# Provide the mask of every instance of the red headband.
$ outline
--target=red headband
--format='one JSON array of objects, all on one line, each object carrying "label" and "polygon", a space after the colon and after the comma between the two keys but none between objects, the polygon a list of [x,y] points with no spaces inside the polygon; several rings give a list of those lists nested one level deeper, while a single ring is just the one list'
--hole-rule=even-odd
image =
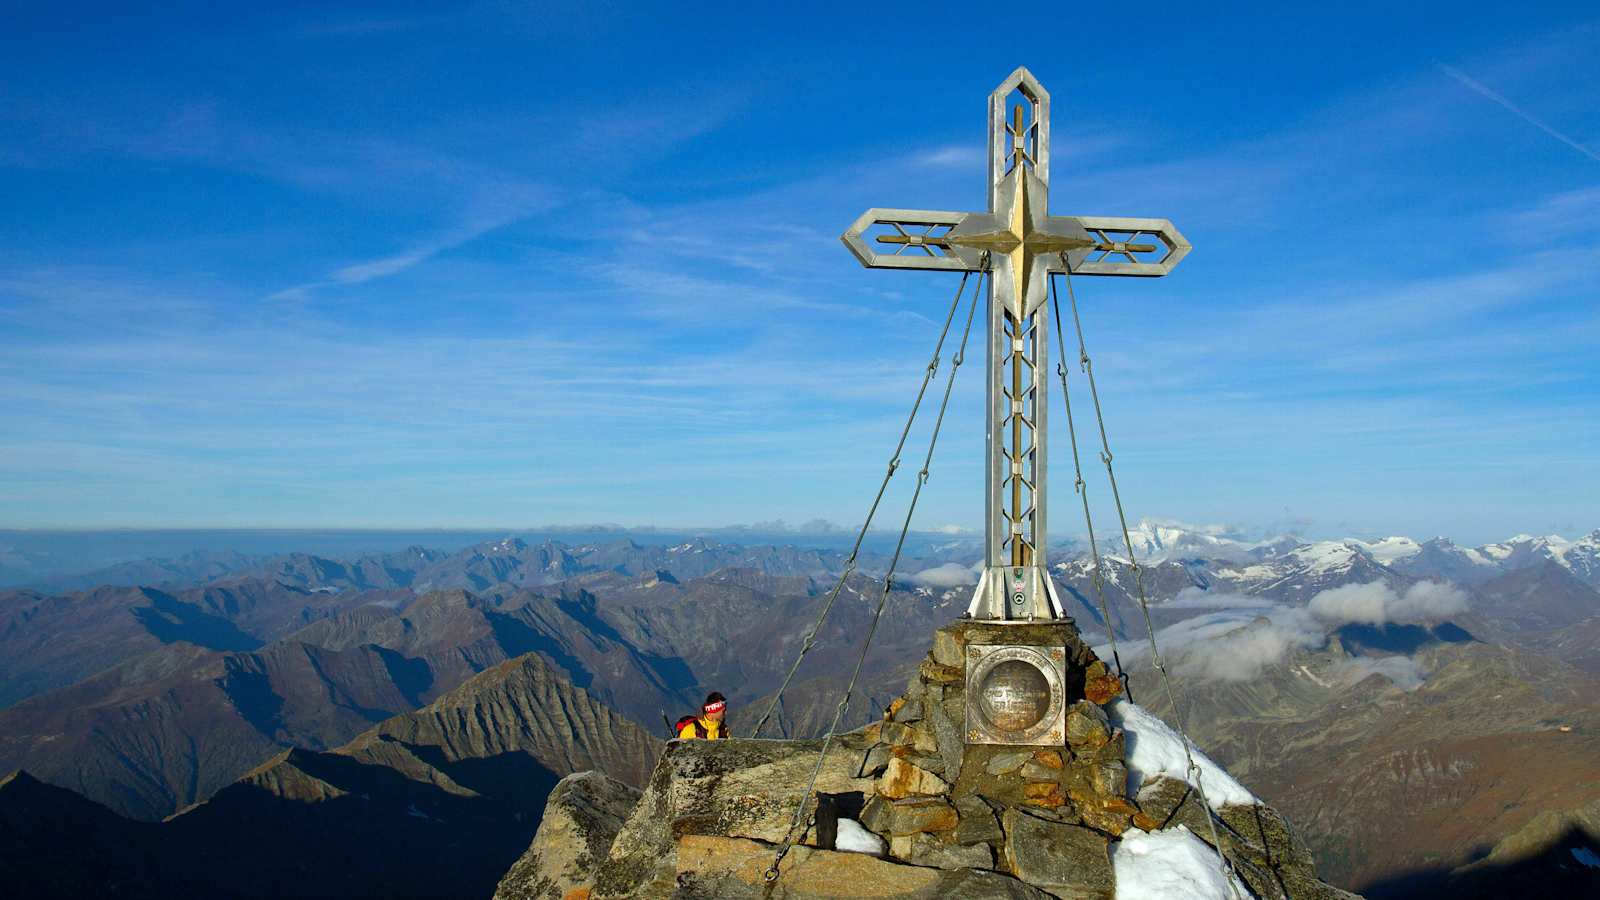
[{"label": "red headband", "polygon": [[703,705],[703,712],[709,714],[719,712],[724,710],[726,706],[725,701],[718,701]]}]

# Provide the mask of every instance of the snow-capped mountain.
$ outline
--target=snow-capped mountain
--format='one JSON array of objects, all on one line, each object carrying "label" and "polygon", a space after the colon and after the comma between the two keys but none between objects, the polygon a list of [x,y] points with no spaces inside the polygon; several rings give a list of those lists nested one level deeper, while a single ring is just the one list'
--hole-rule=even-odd
[{"label": "snow-capped mountain", "polygon": [[[1191,526],[1163,520],[1143,520],[1130,530],[1129,537],[1140,561],[1159,562],[1170,559],[1196,558],[1243,561],[1272,555],[1298,543],[1295,539],[1282,537],[1263,542],[1250,542],[1229,534],[1226,529],[1216,526]],[[1113,556],[1123,549],[1119,542],[1113,545]]]},{"label": "snow-capped mountain", "polygon": [[[1301,544],[1278,556],[1242,565],[1224,565],[1214,570],[1217,578],[1242,592],[1268,596],[1282,600],[1305,600],[1324,590],[1346,584],[1393,579],[1396,573],[1384,565],[1369,544],[1349,538],[1342,541],[1323,541]],[[1381,544],[1384,549],[1391,549],[1396,539],[1389,539]]]},{"label": "snow-capped mountain", "polygon": [[[1549,560],[1590,585],[1600,586],[1600,529],[1574,541],[1558,535],[1536,536],[1521,535],[1475,548],[1463,548],[1443,536],[1424,541],[1397,535],[1369,541],[1355,538],[1307,542],[1289,534],[1256,542],[1214,526],[1190,526],[1168,520],[1144,520],[1129,532],[1140,564],[1155,565],[1166,561],[1203,562],[1218,576],[1253,592],[1288,586],[1294,581],[1325,581],[1397,574],[1416,579],[1435,578],[1471,584]],[[1119,541],[1107,556],[1125,558]]]}]

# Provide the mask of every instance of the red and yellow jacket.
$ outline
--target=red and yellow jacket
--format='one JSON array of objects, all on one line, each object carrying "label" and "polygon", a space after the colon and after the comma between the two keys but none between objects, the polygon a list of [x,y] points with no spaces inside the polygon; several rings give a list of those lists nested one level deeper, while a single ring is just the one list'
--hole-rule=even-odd
[{"label": "red and yellow jacket", "polygon": [[686,720],[680,720],[678,736],[681,739],[706,739],[710,740],[725,739],[730,736],[724,722],[711,721],[702,717],[686,717]]}]

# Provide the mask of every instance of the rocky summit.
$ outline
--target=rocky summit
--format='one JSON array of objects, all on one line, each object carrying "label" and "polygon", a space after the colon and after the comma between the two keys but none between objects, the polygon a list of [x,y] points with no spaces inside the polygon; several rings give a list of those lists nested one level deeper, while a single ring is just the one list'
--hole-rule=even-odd
[{"label": "rocky summit", "polygon": [[[1219,821],[1214,832],[1184,764],[1182,745],[1165,723],[1121,697],[1122,684],[1081,640],[1069,621],[1040,626],[961,622],[939,630],[903,694],[888,705],[880,720],[825,742],[776,740],[674,741],[668,744],[641,795],[596,772],[570,777],[554,792],[533,845],[499,885],[500,900],[701,897],[1097,898],[1230,896],[1229,877],[1239,897],[1327,900],[1355,897],[1318,879],[1310,851],[1285,819],[1249,794],[1210,760],[1197,754],[1201,783]],[[1020,643],[1062,648],[1066,657],[1064,739],[1057,745],[1028,747],[967,742],[964,662],[969,646]],[[803,830],[769,882],[766,876],[804,798]],[[1216,834],[1231,868],[1227,875],[1212,836]]]}]

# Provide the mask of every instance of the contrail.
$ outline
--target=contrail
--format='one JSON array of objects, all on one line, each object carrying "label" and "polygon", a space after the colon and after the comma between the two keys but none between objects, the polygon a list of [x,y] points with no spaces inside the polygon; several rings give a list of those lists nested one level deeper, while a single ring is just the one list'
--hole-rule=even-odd
[{"label": "contrail", "polygon": [[1449,77],[1466,87],[1503,107],[1515,115],[1594,161],[1600,162],[1600,154],[1559,131],[1522,109],[1511,101],[1458,69],[1442,63],[1435,62],[1436,67]]}]

